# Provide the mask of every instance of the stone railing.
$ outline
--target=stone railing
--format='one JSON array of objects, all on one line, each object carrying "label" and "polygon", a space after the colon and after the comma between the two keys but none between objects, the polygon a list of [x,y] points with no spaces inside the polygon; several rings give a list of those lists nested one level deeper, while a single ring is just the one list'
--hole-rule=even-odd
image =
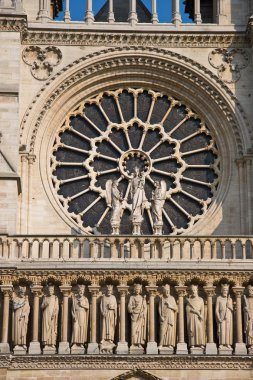
[{"label": "stone railing", "polygon": [[16,261],[29,260],[78,260],[105,260],[112,259],[116,261],[131,260],[190,261],[196,262],[203,261],[218,261],[248,262],[253,260],[253,251],[252,247],[253,241],[253,236],[193,236],[138,236],[104,236],[100,235],[96,236],[70,236],[32,235],[34,236],[20,235],[13,236],[5,235],[0,235],[0,260]]}]

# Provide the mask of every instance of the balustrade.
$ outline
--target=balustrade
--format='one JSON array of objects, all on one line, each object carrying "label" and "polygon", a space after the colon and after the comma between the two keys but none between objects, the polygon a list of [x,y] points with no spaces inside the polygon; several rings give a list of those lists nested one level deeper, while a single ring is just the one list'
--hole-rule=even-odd
[{"label": "balustrade", "polygon": [[[109,284],[100,286],[96,281],[89,285],[75,285],[65,284],[58,286],[52,283],[43,287],[36,284],[29,286],[13,284],[1,285],[3,300],[0,353],[5,354],[14,351],[15,356],[28,353],[33,355],[48,354],[98,354],[102,353],[131,354],[145,353],[149,355],[159,354],[166,355],[200,354],[217,355],[217,347],[220,354],[230,355],[232,351],[236,355],[245,355],[253,351],[253,325],[247,322],[253,318],[252,302],[253,298],[253,286],[249,284],[246,289],[238,285],[231,288],[230,285],[219,282],[216,287],[210,284],[203,287],[194,283],[187,285],[156,284],[146,285],[137,282],[129,286],[123,284],[116,286]],[[18,309],[22,307],[22,318],[19,317]],[[216,322],[213,321],[213,312],[215,308]],[[204,313],[204,299],[208,304]],[[10,305],[15,312],[9,313]],[[22,341],[15,331],[21,333]],[[62,308],[57,308],[60,300]],[[69,309],[70,305],[72,310],[70,318]],[[232,316],[225,318],[226,313]],[[161,342],[157,348],[157,341]],[[242,295],[244,300],[242,305]],[[29,332],[32,325],[31,334]]]},{"label": "balustrade", "polygon": [[74,261],[83,260],[98,260],[105,261],[112,258],[114,261],[123,260],[139,260],[180,261],[192,261],[194,262],[204,261],[216,262],[214,261],[248,262],[253,260],[253,237],[249,236],[163,236],[160,237],[139,235],[141,236],[105,236],[101,235],[97,236],[88,235],[84,236],[38,236],[20,235],[14,236],[0,235],[0,260],[13,261],[35,260],[42,261],[48,260],[53,261],[70,260]]}]

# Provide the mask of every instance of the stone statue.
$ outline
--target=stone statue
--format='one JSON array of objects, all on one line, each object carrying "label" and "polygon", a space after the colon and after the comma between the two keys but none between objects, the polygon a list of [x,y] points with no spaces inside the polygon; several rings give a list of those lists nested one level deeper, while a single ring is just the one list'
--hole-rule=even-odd
[{"label": "stone statue", "polygon": [[221,295],[217,298],[215,311],[216,319],[218,330],[219,348],[223,348],[223,347],[231,349],[231,346],[233,342],[233,305],[232,300],[229,294],[229,284],[221,284]]},{"label": "stone statue", "polygon": [[253,354],[253,287],[252,285],[248,285],[247,290],[248,294],[244,296],[244,309],[243,307],[244,313],[244,329],[246,336],[246,344],[252,352]]},{"label": "stone statue", "polygon": [[106,198],[107,204],[112,210],[111,217],[110,221],[112,229],[112,234],[119,234],[120,223],[122,214],[122,204],[123,198],[121,193],[118,188],[118,184],[117,180],[110,180],[106,182]]},{"label": "stone statue", "polygon": [[106,285],[106,293],[102,296],[100,304],[101,318],[101,343],[100,348],[101,352],[112,353],[115,346],[114,341],[115,330],[117,321],[117,302],[115,296],[111,293],[113,293],[113,285]]},{"label": "stone statue", "polygon": [[153,219],[154,227],[154,234],[157,235],[161,235],[162,233],[163,220],[162,217],[163,209],[166,197],[166,183],[163,179],[162,181],[155,181],[155,189],[152,193],[152,196],[151,200],[152,202],[151,207]]},{"label": "stone statue", "polygon": [[132,220],[134,228],[133,234],[140,234],[140,227],[143,220],[143,215],[145,203],[147,199],[145,193],[145,188],[144,190],[145,183],[145,179],[144,175],[140,172],[138,167],[135,167],[133,177],[131,181],[131,187],[132,209]]},{"label": "stone statue", "polygon": [[204,302],[202,298],[198,294],[198,285],[190,285],[190,293],[189,298],[186,299],[186,305],[187,325],[188,339],[190,348],[200,347],[204,350],[205,340],[205,336],[204,313]]},{"label": "stone statue", "polygon": [[30,311],[30,307],[28,297],[26,294],[26,286],[19,286],[17,291],[16,296],[13,300],[13,310],[14,314],[13,321],[13,334],[14,352],[22,350],[22,351],[26,351],[27,347],[26,348],[27,330],[28,324]]},{"label": "stone statue", "polygon": [[167,347],[173,351],[176,344],[176,317],[178,308],[177,307],[176,302],[174,297],[170,295],[170,285],[166,284],[163,288],[163,294],[159,302],[159,306],[160,328],[160,336],[159,349],[162,349],[163,347]]},{"label": "stone statue", "polygon": [[43,300],[41,305],[42,313],[42,343],[44,347],[44,353],[46,349],[47,350],[55,351],[57,335],[58,320],[59,306],[59,302],[58,297],[53,293],[55,292],[54,285],[49,285],[46,290],[47,295],[44,295]]},{"label": "stone statue", "polygon": [[89,309],[89,303],[87,299],[84,294],[85,290],[85,285],[77,285],[77,293],[72,299],[72,307],[71,309],[73,325],[72,328],[72,344],[71,353],[84,353],[84,346],[87,342],[87,331],[88,327]]},{"label": "stone statue", "polygon": [[147,313],[147,308],[146,297],[141,295],[142,289],[142,285],[138,284],[134,284],[134,295],[131,296],[128,305],[128,311],[131,315],[131,346],[130,350],[132,349],[139,348],[143,349],[143,345],[145,344],[146,340],[146,335]]}]

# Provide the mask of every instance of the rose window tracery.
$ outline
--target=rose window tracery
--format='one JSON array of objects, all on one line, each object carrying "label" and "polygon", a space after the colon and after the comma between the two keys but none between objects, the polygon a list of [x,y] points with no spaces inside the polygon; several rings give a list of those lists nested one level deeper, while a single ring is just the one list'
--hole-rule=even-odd
[{"label": "rose window tracery", "polygon": [[141,228],[143,234],[153,234],[153,225],[151,211],[151,199],[155,181],[166,181],[166,198],[162,213],[163,214],[163,234],[179,234],[184,232],[196,223],[206,212],[217,189],[220,170],[220,163],[216,144],[204,122],[192,110],[179,100],[156,91],[130,88],[103,92],[94,97],[85,100],[74,110],[68,114],[55,139],[50,163],[52,180],[56,197],[66,212],[84,233],[98,232],[106,234],[111,232],[110,220],[111,210],[106,201],[106,182],[117,178],[119,189],[122,195],[122,216],[119,230],[123,234],[131,234],[131,180],[136,166],[145,178],[145,191],[147,199],[143,213],[143,222]]}]

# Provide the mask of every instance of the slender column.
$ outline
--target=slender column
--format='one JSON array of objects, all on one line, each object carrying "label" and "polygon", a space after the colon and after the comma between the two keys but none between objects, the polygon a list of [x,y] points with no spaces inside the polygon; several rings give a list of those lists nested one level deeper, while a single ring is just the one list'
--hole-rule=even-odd
[{"label": "slender column", "polygon": [[130,0],[130,9],[128,21],[132,26],[136,25],[138,23],[138,19],[136,9],[136,0]]},{"label": "slender column", "polygon": [[39,7],[38,20],[43,21],[41,22],[46,22],[50,20],[50,0],[40,0]]},{"label": "slender column", "polygon": [[33,170],[32,170],[34,162],[35,162],[35,157],[34,155],[30,155],[29,157],[28,155],[28,185],[27,204],[27,232],[29,235],[30,229],[30,214],[32,198],[32,186]]},{"label": "slender column", "polygon": [[217,23],[220,24],[228,24],[228,8],[226,11],[226,4],[228,7],[228,3],[227,0],[217,0]]},{"label": "slender column", "polygon": [[88,286],[90,291],[92,300],[91,301],[91,316],[90,314],[91,319],[90,323],[91,327],[91,334],[90,343],[88,344],[88,348],[87,353],[90,354],[99,354],[99,350],[97,340],[97,328],[96,330],[97,322],[97,297],[99,290],[99,286],[95,284]]},{"label": "slender column", "polygon": [[92,0],[87,0],[87,4],[86,8],[85,17],[84,21],[88,24],[90,24],[94,22],[94,16],[92,6]]},{"label": "slender column", "polygon": [[9,316],[10,302],[10,298],[12,291],[13,288],[11,284],[7,284],[9,285],[2,285],[1,288],[4,297],[3,304],[3,310],[2,331],[2,337],[0,345],[0,353],[3,354],[10,353],[10,349],[8,341],[9,323]]},{"label": "slender column", "polygon": [[236,322],[237,340],[235,346],[235,354],[238,355],[242,355],[247,354],[246,344],[243,342],[242,323],[242,317],[241,302],[241,298],[244,292],[244,287],[238,286],[236,286],[232,288],[232,289],[236,297]]},{"label": "slender column", "polygon": [[40,343],[38,339],[39,331],[39,298],[41,294],[42,286],[38,285],[34,285],[31,287],[31,291],[33,294],[33,327],[32,340],[29,347],[29,354],[33,354],[37,355],[41,354],[41,350]]},{"label": "slender column", "polygon": [[253,158],[250,157],[246,158],[246,168],[247,188],[247,195],[248,207],[247,205],[248,221],[247,230],[248,234],[252,234],[252,230],[253,228],[252,223],[253,225],[252,218],[252,209],[253,205],[252,198],[252,174],[251,176],[252,168],[252,159]]},{"label": "slender column", "polygon": [[71,20],[70,13],[69,4],[69,0],[66,0],[65,8],[64,17],[64,21],[67,22]]},{"label": "slender column", "polygon": [[243,159],[239,159],[238,161],[237,159],[238,170],[239,180],[239,184],[240,190],[239,188],[240,206],[240,214],[241,234],[245,234],[246,233],[245,220],[246,211],[245,208],[245,198],[246,200],[245,191],[244,171],[244,163]]},{"label": "slender column", "polygon": [[188,354],[188,351],[187,346],[185,342],[184,331],[184,296],[186,295],[186,291],[187,287],[185,286],[176,286],[175,288],[178,295],[178,322],[179,328],[178,337],[178,341],[177,345],[176,354],[180,354],[180,355],[184,354]]},{"label": "slender column", "polygon": [[146,286],[146,288],[149,294],[149,339],[147,345],[146,353],[149,354],[153,355],[154,354],[158,354],[158,350],[157,343],[155,340],[155,302],[154,304],[155,297],[157,290],[157,286],[152,285],[154,286]]},{"label": "slender column", "polygon": [[173,0],[172,5],[172,22],[176,25],[174,26],[179,26],[182,22],[182,20],[180,10],[180,0]]},{"label": "slender column", "polygon": [[158,22],[157,6],[157,0],[152,0],[152,22],[153,24],[157,24]]},{"label": "slender column", "polygon": [[72,286],[64,284],[66,285],[61,285],[59,288],[63,295],[63,299],[62,318],[62,339],[60,343],[59,344],[59,354],[70,354],[70,349],[68,339],[68,314],[69,310],[68,305],[68,301],[71,289],[71,287]]},{"label": "slender column", "polygon": [[113,0],[109,0],[109,11],[108,18],[108,22],[111,23],[115,22],[114,12],[113,7]]},{"label": "slender column", "polygon": [[215,294],[215,287],[211,285],[207,285],[209,286],[204,286],[204,289],[207,296],[207,339],[206,350],[206,354],[211,355],[217,355],[217,347],[215,343],[214,344],[213,327],[213,297]]},{"label": "slender column", "polygon": [[120,294],[120,319],[119,323],[120,331],[119,341],[116,350],[116,354],[128,354],[128,344],[126,341],[126,332],[125,334],[126,328],[126,318],[125,320],[126,314],[126,295],[128,290],[128,286],[124,285],[120,285],[118,286],[117,287],[118,291]]},{"label": "slender column", "polygon": [[23,4],[22,0],[16,0],[15,3],[15,9],[17,12],[20,11],[22,12],[24,9],[23,8]]},{"label": "slender column", "polygon": [[201,24],[202,22],[201,13],[200,4],[200,0],[194,0],[194,20],[196,24]]}]

